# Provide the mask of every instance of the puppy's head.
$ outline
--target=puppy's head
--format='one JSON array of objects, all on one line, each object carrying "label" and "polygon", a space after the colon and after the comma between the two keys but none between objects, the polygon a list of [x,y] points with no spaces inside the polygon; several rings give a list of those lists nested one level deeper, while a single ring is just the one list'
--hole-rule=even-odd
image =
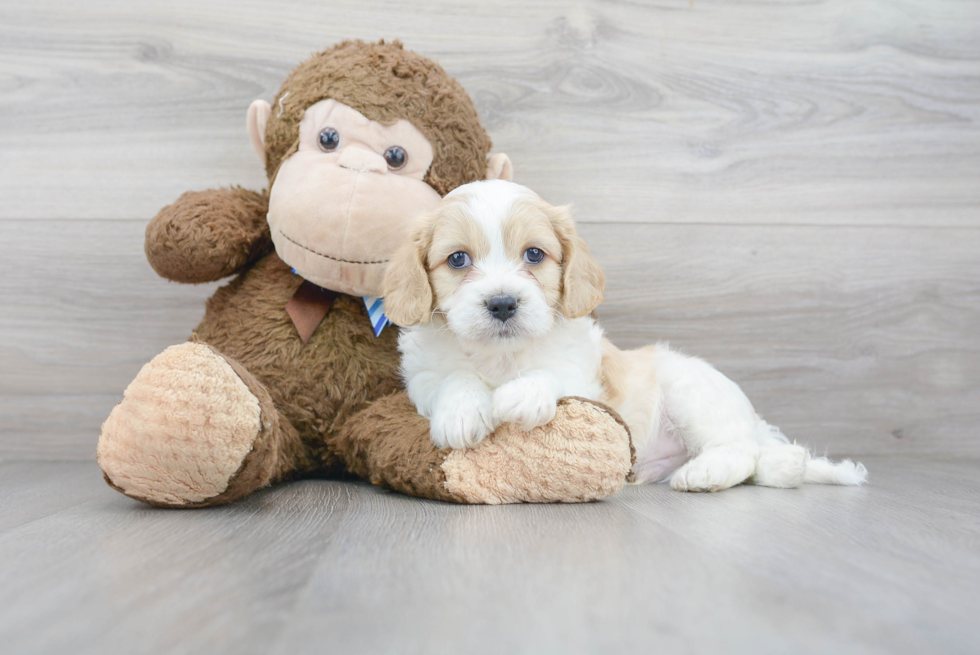
[{"label": "puppy's head", "polygon": [[446,196],[434,211],[422,217],[414,228],[411,241],[398,251],[384,276],[385,314],[397,325],[413,325],[427,322],[433,312],[443,313],[451,330],[463,339],[485,342],[512,342],[544,335],[553,327],[558,314],[572,319],[587,315],[603,300],[604,274],[577,233],[567,207],[551,206],[525,187],[501,180],[465,184]]}]

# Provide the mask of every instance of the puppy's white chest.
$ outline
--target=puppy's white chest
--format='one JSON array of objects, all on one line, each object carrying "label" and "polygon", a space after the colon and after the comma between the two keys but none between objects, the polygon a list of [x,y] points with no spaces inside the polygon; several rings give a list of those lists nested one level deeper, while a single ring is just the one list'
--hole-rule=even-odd
[{"label": "puppy's white chest", "polygon": [[472,369],[490,388],[494,389],[520,376],[521,372],[540,367],[533,357],[524,351],[514,352],[490,352],[476,351],[467,353]]}]

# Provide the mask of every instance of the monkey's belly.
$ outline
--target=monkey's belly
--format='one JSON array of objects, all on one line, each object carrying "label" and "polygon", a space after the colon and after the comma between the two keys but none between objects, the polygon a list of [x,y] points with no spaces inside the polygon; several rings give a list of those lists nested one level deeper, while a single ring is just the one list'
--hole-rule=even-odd
[{"label": "monkey's belly", "polygon": [[328,440],[349,416],[364,408],[372,401],[400,390],[401,384],[398,373],[397,330],[389,325],[379,337],[375,337],[361,298],[338,294],[330,310],[307,343],[303,343],[285,307],[302,282],[275,254],[271,254],[215,293],[208,302],[205,317],[195,331],[195,336],[242,364],[266,386],[278,408],[298,430],[302,438],[313,447]]}]

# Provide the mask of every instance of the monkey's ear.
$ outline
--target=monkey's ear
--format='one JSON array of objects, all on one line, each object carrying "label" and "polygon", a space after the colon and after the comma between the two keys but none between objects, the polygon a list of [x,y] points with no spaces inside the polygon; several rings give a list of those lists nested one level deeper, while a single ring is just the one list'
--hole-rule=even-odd
[{"label": "monkey's ear", "polygon": [[562,247],[562,281],[561,304],[563,314],[568,318],[578,318],[589,314],[603,301],[605,280],[603,271],[590,252],[584,240],[578,235],[568,206],[551,207],[551,221]]},{"label": "monkey's ear", "polygon": [[263,164],[265,164],[265,153],[264,138],[266,126],[271,113],[271,106],[267,101],[259,99],[252,102],[248,109],[247,116],[247,127],[251,145]]},{"label": "monkey's ear", "polygon": [[512,181],[513,177],[513,167],[511,161],[507,155],[502,153],[491,155],[488,161],[487,178],[489,180],[501,179],[507,181]]},{"label": "monkey's ear", "polygon": [[426,236],[430,231],[426,221],[414,230],[411,240],[403,245],[395,254],[386,271],[383,282],[384,313],[395,325],[406,326],[424,324],[430,320],[433,302],[433,295],[425,262],[430,239]]}]

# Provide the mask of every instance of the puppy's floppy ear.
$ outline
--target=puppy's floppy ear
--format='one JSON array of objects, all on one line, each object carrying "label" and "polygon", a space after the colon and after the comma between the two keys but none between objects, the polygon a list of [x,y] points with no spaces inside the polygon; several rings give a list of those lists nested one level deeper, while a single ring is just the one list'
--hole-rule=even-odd
[{"label": "puppy's floppy ear", "polygon": [[397,250],[386,271],[383,283],[384,311],[386,316],[394,323],[401,326],[408,326],[429,322],[433,303],[433,295],[426,266],[427,251],[431,242],[432,226],[432,218],[424,215],[413,229],[411,239]]},{"label": "puppy's floppy ear", "polygon": [[568,318],[578,318],[589,314],[603,301],[605,280],[603,271],[591,254],[583,239],[579,237],[572,219],[569,206],[559,206],[550,208],[551,221],[562,248],[562,279],[561,306],[563,314]]}]

